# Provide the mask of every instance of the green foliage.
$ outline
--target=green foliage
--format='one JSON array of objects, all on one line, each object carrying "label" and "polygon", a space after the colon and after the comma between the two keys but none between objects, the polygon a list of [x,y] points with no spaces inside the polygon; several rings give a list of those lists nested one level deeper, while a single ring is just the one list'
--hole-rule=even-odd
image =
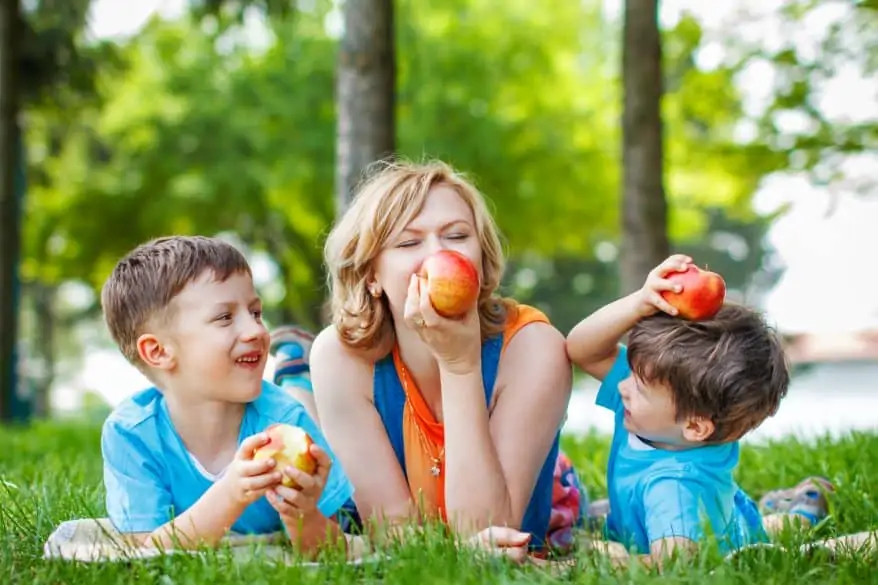
[{"label": "green foliage", "polygon": [[[809,40],[799,45],[805,35],[785,34],[772,42],[745,40],[731,33],[724,43],[734,62],[730,65],[739,71],[755,65],[770,65],[771,76],[763,80],[771,82],[769,106],[754,117],[758,133],[753,142],[768,145],[775,158],[780,158],[784,168],[807,172],[816,183],[825,184],[841,179],[841,163],[847,155],[872,152],[878,144],[878,119],[868,110],[863,116],[863,92],[872,90],[857,83],[858,79],[869,80],[878,69],[878,9],[873,1],[828,3],[817,0],[791,0],[778,5],[777,11],[769,16],[779,20],[781,29],[786,32],[805,30]],[[834,112],[827,109],[824,100],[828,83],[842,83],[860,112],[836,107]]]},{"label": "green foliage", "polygon": [[[317,325],[322,294],[321,242],[331,222],[335,123],[333,102],[336,41],[324,26],[333,9],[329,1],[318,1],[289,18],[270,19],[263,39],[248,39],[227,10],[205,12],[212,16],[168,22],[154,20],[136,37],[116,50],[122,66],[102,71],[96,79],[102,106],[80,112],[74,123],[50,108],[34,109],[28,136],[33,180],[28,209],[25,277],[55,282],[78,277],[97,288],[118,256],[136,243],[161,234],[237,232],[251,248],[267,252],[279,266],[283,297],[278,317]],[[397,6],[399,137],[401,154],[412,159],[442,157],[470,174],[490,199],[514,260],[533,254],[591,259],[596,243],[617,238],[619,117],[615,26],[602,20],[597,2],[577,3],[557,0],[535,12],[528,4],[459,0],[441,5],[407,0]],[[691,62],[700,37],[698,24],[690,18],[666,33],[671,87],[665,104],[668,132],[668,180],[675,237],[691,237],[705,230],[705,205],[745,208],[756,181],[770,165],[759,149],[735,147],[729,130],[740,110],[730,71],[699,72]]]}]

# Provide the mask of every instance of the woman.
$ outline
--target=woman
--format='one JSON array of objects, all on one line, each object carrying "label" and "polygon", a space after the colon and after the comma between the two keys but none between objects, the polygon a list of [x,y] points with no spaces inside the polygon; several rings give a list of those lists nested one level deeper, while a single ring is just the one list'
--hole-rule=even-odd
[{"label": "woman", "polygon": [[[326,240],[325,255],[331,283],[332,324],[318,335],[310,349],[310,375],[320,425],[356,489],[354,497],[359,518],[398,523],[430,516],[447,523],[465,536],[496,525],[521,529],[533,550],[545,549],[551,532],[553,545],[569,544],[569,529],[579,521],[584,503],[575,475],[558,453],[559,435],[571,391],[572,377],[563,337],[540,311],[495,295],[505,266],[497,230],[479,191],[445,164],[388,164],[365,184]],[[461,252],[478,268],[481,288],[477,305],[461,319],[442,318],[430,305],[426,281],[417,274],[424,259],[443,248]]]}]

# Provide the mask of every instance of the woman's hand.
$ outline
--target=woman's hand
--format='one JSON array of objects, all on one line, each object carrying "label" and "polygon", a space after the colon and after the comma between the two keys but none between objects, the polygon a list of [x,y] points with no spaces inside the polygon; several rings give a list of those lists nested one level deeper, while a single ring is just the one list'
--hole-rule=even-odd
[{"label": "woman's hand", "polygon": [[469,374],[480,369],[481,361],[481,333],[477,307],[474,307],[460,319],[451,319],[443,317],[436,312],[429,298],[426,281],[414,274],[411,278],[405,305],[404,316],[406,324],[419,334],[420,338],[430,347],[441,368],[450,373],[461,375]]}]

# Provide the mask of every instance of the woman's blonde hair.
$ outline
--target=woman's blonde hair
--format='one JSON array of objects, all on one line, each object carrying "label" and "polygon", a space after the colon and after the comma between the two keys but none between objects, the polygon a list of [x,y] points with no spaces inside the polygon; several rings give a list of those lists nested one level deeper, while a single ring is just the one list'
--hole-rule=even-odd
[{"label": "woman's blonde hair", "polygon": [[472,210],[477,234],[482,252],[482,278],[478,309],[483,340],[502,332],[510,312],[515,310],[515,301],[495,295],[506,266],[498,230],[481,193],[463,175],[441,161],[422,163],[394,161],[378,163],[373,167],[375,171],[362,185],[350,205],[329,234],[324,249],[331,295],[330,304],[331,318],[345,344],[351,348],[370,349],[392,343],[394,332],[391,314],[385,296],[373,297],[368,290],[368,284],[373,274],[373,263],[389,240],[420,213],[431,189],[440,185],[453,187]]}]

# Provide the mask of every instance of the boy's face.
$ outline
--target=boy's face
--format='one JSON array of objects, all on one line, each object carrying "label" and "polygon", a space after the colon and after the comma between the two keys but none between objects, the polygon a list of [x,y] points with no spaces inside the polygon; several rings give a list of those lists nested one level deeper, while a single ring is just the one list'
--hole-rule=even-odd
[{"label": "boy's face", "polygon": [[164,370],[169,388],[180,389],[179,396],[245,404],[259,396],[268,351],[269,335],[262,321],[262,307],[251,278],[247,273],[232,274],[223,282],[217,281],[211,271],[207,271],[186,286],[173,301],[169,323],[156,337],[163,348],[165,357],[160,368]]},{"label": "boy's face", "polygon": [[676,421],[676,410],[670,389],[657,384],[648,384],[632,375],[619,383],[619,391],[625,408],[624,425],[627,431],[651,441],[673,445],[682,443],[684,439],[683,433],[684,423]]}]

